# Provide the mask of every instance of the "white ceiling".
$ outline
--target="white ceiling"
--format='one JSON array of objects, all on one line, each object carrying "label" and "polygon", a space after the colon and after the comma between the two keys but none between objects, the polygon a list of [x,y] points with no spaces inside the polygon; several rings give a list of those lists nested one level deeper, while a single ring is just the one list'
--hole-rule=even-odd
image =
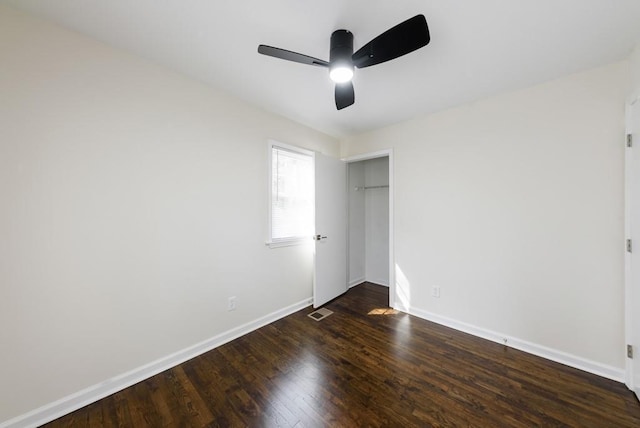
[{"label": "white ceiling", "polygon": [[[54,0],[0,0],[5,3],[50,19],[64,26],[149,59],[219,88],[258,106],[338,137],[345,137],[474,100],[496,93],[523,87],[625,58],[640,41],[640,0],[322,0]],[[431,33],[431,43],[426,47],[388,63],[355,71],[356,104],[338,112],[334,105],[332,84],[325,69],[275,59],[257,54],[257,45],[263,43],[328,60],[329,38],[334,30],[344,28],[354,33],[354,48],[358,48],[383,31],[419,13],[425,14]]]}]

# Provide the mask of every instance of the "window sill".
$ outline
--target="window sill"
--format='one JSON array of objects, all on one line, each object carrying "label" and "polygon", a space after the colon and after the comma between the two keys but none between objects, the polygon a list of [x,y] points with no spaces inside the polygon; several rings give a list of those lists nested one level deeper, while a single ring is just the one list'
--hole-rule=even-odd
[{"label": "window sill", "polygon": [[310,238],[297,238],[295,239],[275,241],[269,241],[265,242],[265,245],[272,249],[277,248],[291,246],[297,246],[309,243],[311,241]]}]

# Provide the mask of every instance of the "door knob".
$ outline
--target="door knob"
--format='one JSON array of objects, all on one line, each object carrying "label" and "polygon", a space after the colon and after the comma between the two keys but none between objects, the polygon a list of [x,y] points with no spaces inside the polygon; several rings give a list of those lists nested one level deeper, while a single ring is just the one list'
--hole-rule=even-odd
[{"label": "door knob", "polygon": [[313,237],[314,240],[319,241],[322,239],[326,239],[328,237],[326,236],[322,236],[318,234]]}]

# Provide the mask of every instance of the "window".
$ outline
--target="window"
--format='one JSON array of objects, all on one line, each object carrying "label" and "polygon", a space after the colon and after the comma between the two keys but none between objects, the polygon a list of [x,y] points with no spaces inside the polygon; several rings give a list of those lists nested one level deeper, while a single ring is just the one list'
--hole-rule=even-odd
[{"label": "window", "polygon": [[275,142],[269,142],[270,171],[270,235],[268,244],[271,246],[290,245],[300,242],[311,237],[313,233],[314,220],[314,156],[313,152]]}]

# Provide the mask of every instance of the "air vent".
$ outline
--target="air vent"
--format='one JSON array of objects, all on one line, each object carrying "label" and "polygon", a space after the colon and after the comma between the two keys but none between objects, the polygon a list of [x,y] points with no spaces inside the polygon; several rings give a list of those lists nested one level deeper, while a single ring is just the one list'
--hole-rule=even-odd
[{"label": "air vent", "polygon": [[332,314],[333,314],[333,312],[325,308],[321,308],[309,314],[308,316],[313,319],[317,321],[319,321],[327,317]]}]

